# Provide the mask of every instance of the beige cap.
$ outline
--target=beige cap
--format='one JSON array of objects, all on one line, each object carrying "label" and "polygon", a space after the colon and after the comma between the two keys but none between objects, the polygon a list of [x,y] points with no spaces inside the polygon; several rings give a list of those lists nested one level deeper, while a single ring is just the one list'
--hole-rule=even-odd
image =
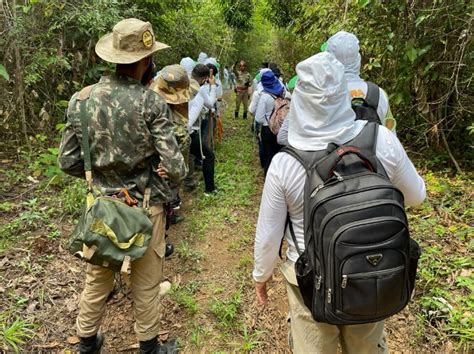
[{"label": "beige cap", "polygon": [[161,49],[169,48],[168,45],[156,41],[151,24],[134,18],[119,21],[114,27],[112,32],[102,37],[96,44],[95,51],[99,57],[108,62],[120,64],[126,64],[135,63]]}]

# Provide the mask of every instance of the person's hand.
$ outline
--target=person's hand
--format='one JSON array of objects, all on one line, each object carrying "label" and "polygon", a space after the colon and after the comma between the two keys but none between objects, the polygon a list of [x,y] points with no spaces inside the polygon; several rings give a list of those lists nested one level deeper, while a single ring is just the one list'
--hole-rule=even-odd
[{"label": "person's hand", "polygon": [[168,170],[160,163],[156,171],[159,177],[163,178],[168,179],[168,173],[167,175]]},{"label": "person's hand", "polygon": [[215,85],[216,83],[215,77],[213,73],[213,72],[212,68],[210,71],[210,75],[208,81],[209,85]]},{"label": "person's hand", "polygon": [[255,282],[255,288],[257,297],[259,304],[265,306],[268,302],[268,298],[267,289],[266,284],[267,286],[267,282]]}]

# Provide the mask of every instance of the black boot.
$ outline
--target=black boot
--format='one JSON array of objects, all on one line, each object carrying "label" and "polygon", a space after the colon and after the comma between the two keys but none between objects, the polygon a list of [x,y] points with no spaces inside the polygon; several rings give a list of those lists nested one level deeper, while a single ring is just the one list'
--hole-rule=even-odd
[{"label": "black boot", "polygon": [[104,341],[104,337],[101,333],[97,333],[99,334],[89,337],[81,337],[80,340],[79,346],[79,350],[81,354],[99,354]]},{"label": "black boot", "polygon": [[140,354],[158,354],[159,352],[159,348],[158,339],[159,338],[155,337],[151,339],[146,341],[141,341],[139,342]]},{"label": "black boot", "polygon": [[246,110],[243,114],[243,119],[247,119],[247,112]]},{"label": "black boot", "polygon": [[239,114],[240,113],[236,111],[235,114],[235,119],[237,119]]},{"label": "black boot", "polygon": [[165,258],[169,258],[174,252],[174,248],[173,244],[169,243],[166,243],[165,254]]}]

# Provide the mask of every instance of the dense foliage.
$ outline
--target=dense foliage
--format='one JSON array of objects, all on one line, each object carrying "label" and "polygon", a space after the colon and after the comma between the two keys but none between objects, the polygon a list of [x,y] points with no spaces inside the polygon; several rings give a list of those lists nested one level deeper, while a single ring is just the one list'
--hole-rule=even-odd
[{"label": "dense foliage", "polygon": [[329,36],[342,29],[353,32],[359,37],[363,54],[363,76],[379,84],[389,93],[391,105],[399,124],[399,135],[406,143],[419,148],[425,147],[439,163],[453,167],[470,169],[472,160],[473,105],[472,72],[473,63],[472,38],[472,24],[473,2],[468,0],[395,0],[391,1],[371,0],[310,0],[237,0],[135,0],[7,0],[0,4],[2,34],[0,41],[0,119],[3,128],[0,134],[10,147],[24,146],[35,142],[37,133],[50,135],[63,120],[64,109],[71,94],[85,85],[94,81],[111,67],[95,57],[94,43],[120,19],[133,16],[152,22],[158,39],[170,45],[171,49],[157,54],[155,60],[159,66],[178,62],[183,55],[195,58],[202,50],[218,58],[222,64],[230,65],[240,59],[246,60],[253,72],[263,60],[277,62],[287,78],[294,74],[295,65],[304,58],[317,52]]},{"label": "dense foliage", "polygon": [[170,45],[171,49],[155,54],[155,61],[159,67],[178,62],[184,55],[196,58],[201,50],[225,60],[233,45],[233,31],[224,21],[221,8],[212,1],[188,0],[165,1],[151,0],[85,0],[81,1],[63,0],[27,0],[23,1],[9,0],[0,3],[0,24],[4,31],[0,39],[0,107],[3,139],[12,142],[11,147],[30,144],[38,133],[50,135],[63,120],[64,110],[71,95],[80,88],[97,80],[102,73],[108,71],[111,67],[97,58],[94,52],[94,45],[100,36],[110,31],[115,23],[126,17],[136,17],[151,22],[158,40]]}]

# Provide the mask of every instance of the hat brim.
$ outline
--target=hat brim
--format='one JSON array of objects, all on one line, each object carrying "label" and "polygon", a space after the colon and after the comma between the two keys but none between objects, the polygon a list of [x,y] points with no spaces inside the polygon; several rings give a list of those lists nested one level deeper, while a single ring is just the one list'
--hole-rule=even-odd
[{"label": "hat brim", "polygon": [[100,38],[95,47],[95,51],[98,56],[102,59],[108,62],[118,64],[129,64],[137,62],[144,58],[148,57],[157,51],[164,49],[169,48],[169,46],[163,43],[155,41],[152,47],[146,50],[130,52],[119,50],[113,47],[113,33],[110,33]]},{"label": "hat brim", "polygon": [[271,87],[265,87],[264,85],[264,91],[265,91],[272,94],[277,96],[281,94],[284,88],[283,85],[275,85]]},{"label": "hat brim", "polygon": [[163,97],[168,104],[173,104],[175,105],[185,103],[190,101],[192,97],[191,98],[191,94],[190,89],[184,89],[179,91],[175,93],[166,93],[158,89],[157,91],[160,96]]}]

